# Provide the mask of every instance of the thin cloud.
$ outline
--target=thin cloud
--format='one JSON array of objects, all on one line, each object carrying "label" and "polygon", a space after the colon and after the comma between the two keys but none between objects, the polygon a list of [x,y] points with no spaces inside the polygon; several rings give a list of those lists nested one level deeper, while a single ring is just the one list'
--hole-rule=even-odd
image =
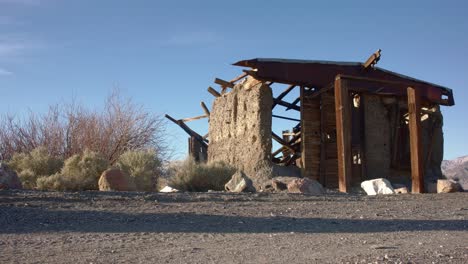
[{"label": "thin cloud", "polygon": [[13,75],[13,72],[7,70],[2,68],[0,68],[0,76],[6,76]]}]

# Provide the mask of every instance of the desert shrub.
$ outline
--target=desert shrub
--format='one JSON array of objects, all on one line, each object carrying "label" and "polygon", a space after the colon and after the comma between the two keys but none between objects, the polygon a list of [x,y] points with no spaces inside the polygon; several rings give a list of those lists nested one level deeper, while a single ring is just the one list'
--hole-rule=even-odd
[{"label": "desert shrub", "polygon": [[17,172],[19,177],[22,182],[24,188],[28,188],[32,189],[36,187],[36,181],[39,177],[52,175],[60,171],[60,170],[63,165],[63,160],[60,158],[54,157],[50,155],[45,147],[39,147],[34,149],[29,153],[18,153],[14,154],[12,158],[8,164],[11,168]]},{"label": "desert shrub", "polygon": [[161,162],[155,150],[141,150],[139,151],[129,151],[125,152],[121,155],[117,161],[116,166],[126,173],[132,177],[135,183],[137,191],[154,191],[157,185],[157,181],[160,174],[161,168]]},{"label": "desert shrub", "polygon": [[224,185],[229,181],[236,170],[232,167],[220,162],[216,162],[205,164],[201,163],[197,163],[192,159],[188,159],[171,169],[173,175],[169,181],[170,186],[177,189],[187,191],[193,191],[224,190]]},{"label": "desert shrub", "polygon": [[41,114],[37,114],[31,111],[26,117],[20,118],[7,114],[0,114],[0,160],[10,160],[15,153],[28,153],[38,146],[45,146],[51,155],[65,159],[77,154],[81,154],[86,149],[100,153],[113,164],[126,150],[155,149],[161,155],[166,153],[167,148],[165,142],[165,122],[162,117],[145,111],[143,107],[121,97],[115,92],[109,96],[101,110],[90,110],[76,103],[56,105],[51,106],[48,112]]},{"label": "desert shrub", "polygon": [[45,177],[42,177],[37,180],[38,189],[49,190],[57,190],[61,191],[68,190],[72,191],[87,190],[98,190],[98,180],[101,175],[109,166],[109,162],[101,155],[93,151],[85,150],[81,155],[77,154],[67,159],[60,173]]}]

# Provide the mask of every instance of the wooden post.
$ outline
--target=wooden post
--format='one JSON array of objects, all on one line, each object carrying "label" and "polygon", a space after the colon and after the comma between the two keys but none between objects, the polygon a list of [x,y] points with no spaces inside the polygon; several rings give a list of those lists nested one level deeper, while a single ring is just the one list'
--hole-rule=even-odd
[{"label": "wooden post", "polygon": [[412,193],[424,193],[424,175],[423,160],[421,130],[421,119],[420,115],[421,109],[421,105],[419,92],[417,89],[410,87],[407,88],[408,100],[409,126],[410,138],[411,171],[412,183]]},{"label": "wooden post", "polygon": [[338,168],[339,190],[342,192],[348,192],[350,187],[350,181],[352,177],[351,137],[351,123],[350,104],[348,88],[345,82],[338,75],[335,80],[334,90],[335,92],[336,125],[337,141],[338,163]]}]

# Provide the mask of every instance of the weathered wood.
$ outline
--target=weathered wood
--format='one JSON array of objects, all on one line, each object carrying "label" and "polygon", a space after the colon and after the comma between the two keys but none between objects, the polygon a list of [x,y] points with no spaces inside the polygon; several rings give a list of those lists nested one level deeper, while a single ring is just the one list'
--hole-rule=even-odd
[{"label": "weathered wood", "polygon": [[321,112],[319,99],[312,99],[308,97],[305,88],[301,87],[300,93],[301,99],[301,134],[302,138],[301,143],[301,153],[303,168],[303,177],[319,180],[320,176],[320,118]]},{"label": "weathered wood", "polygon": [[212,87],[208,87],[207,91],[211,94],[216,97],[220,97],[221,95],[220,93],[213,88]]},{"label": "weathered wood", "polygon": [[273,132],[272,133],[272,138],[280,144],[282,145],[293,153],[295,153],[295,150],[286,142],[280,137]]},{"label": "weathered wood", "polygon": [[412,185],[412,193],[424,193],[424,179],[423,156],[421,132],[421,119],[420,114],[421,104],[420,95],[418,90],[412,87],[407,87],[408,99],[409,124],[410,140],[411,169]]},{"label": "weathered wood", "polygon": [[326,123],[325,106],[323,96],[321,96],[320,101],[321,109],[320,114],[320,158],[319,173],[319,177],[320,183],[324,186],[326,186],[326,163],[325,165],[326,159]]},{"label": "weathered wood", "polygon": [[210,116],[210,112],[205,103],[203,102],[200,103],[200,104],[202,108],[205,113],[205,115],[209,117]]},{"label": "weathered wood", "polygon": [[207,147],[207,140],[205,139],[197,133],[190,129],[184,122],[177,120],[170,116],[166,114],[165,117],[171,121],[176,124],[183,129],[186,133],[195,138],[199,141],[202,145]]},{"label": "weathered wood", "polygon": [[[295,106],[297,106],[297,105],[300,101],[300,97],[299,97],[295,99],[291,104]],[[287,111],[291,109],[292,108],[287,107],[285,111]]]},{"label": "weathered wood", "polygon": [[291,85],[287,87],[278,97],[274,99],[274,102],[272,106],[272,109],[277,105],[279,101],[280,101],[295,88],[295,85]]},{"label": "weathered wood", "polygon": [[298,111],[300,111],[300,107],[295,105],[293,105],[290,103],[285,102],[285,101],[274,99],[274,105],[279,105]]},{"label": "weathered wood", "polygon": [[192,117],[190,118],[186,118],[178,120],[178,121],[185,122],[183,123],[188,122],[201,119],[209,117],[210,116],[205,115],[201,115],[201,116]]},{"label": "weathered wood", "polygon": [[234,84],[230,82],[217,78],[215,78],[214,82],[217,84],[221,85],[223,88],[226,87],[233,88],[234,86]]},{"label": "weathered wood", "polygon": [[366,70],[368,67],[372,67],[380,60],[381,54],[381,49],[378,49],[377,51],[370,56],[364,64],[363,66]]},{"label": "weathered wood", "polygon": [[273,115],[271,116],[277,118],[281,119],[293,121],[300,122],[300,119],[298,119],[287,117],[277,115]]},{"label": "weathered wood", "polygon": [[243,73],[240,75],[231,80],[230,79],[230,83],[234,83],[242,79],[248,75],[248,74],[244,72],[245,73]]},{"label": "weathered wood", "polygon": [[337,141],[338,163],[338,168],[339,190],[342,192],[348,192],[350,188],[350,183],[352,176],[352,164],[351,141],[351,119],[350,104],[348,88],[345,81],[341,80],[339,75],[335,80],[334,90],[335,92],[336,125]]}]

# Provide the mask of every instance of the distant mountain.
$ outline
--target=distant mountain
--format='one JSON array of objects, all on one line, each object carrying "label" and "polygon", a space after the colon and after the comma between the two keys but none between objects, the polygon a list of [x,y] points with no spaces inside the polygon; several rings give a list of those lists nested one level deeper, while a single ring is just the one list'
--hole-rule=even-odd
[{"label": "distant mountain", "polygon": [[443,161],[441,166],[443,174],[449,179],[452,179],[458,181],[462,186],[464,190],[468,190],[468,156],[462,156],[464,157],[460,157],[453,160],[445,160]]}]

